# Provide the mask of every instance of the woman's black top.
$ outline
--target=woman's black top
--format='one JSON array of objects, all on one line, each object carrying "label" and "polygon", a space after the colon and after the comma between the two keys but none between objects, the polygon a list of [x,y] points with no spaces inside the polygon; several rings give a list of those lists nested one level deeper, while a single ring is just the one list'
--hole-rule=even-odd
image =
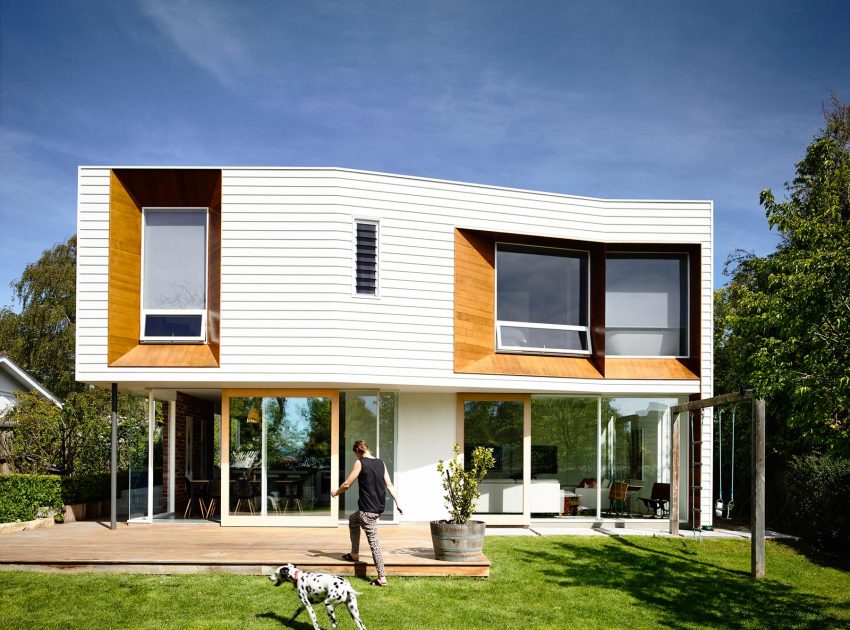
[{"label": "woman's black top", "polygon": [[384,481],[385,464],[379,459],[363,457],[360,461],[362,469],[358,476],[359,492],[358,507],[360,511],[379,514],[384,512],[386,500],[386,485]]}]

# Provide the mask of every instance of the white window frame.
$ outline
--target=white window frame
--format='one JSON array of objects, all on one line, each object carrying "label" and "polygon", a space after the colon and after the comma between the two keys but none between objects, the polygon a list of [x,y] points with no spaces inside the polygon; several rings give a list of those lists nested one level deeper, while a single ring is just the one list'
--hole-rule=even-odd
[{"label": "white window frame", "polygon": [[[352,225],[352,283],[351,288],[353,297],[365,299],[375,299],[380,297],[381,281],[380,275],[381,265],[381,239],[380,220],[373,218],[360,218],[354,217]],[[368,224],[375,225],[376,250],[375,255],[376,266],[375,273],[375,290],[374,294],[364,293],[358,293],[357,288],[357,224]]]},{"label": "white window frame", "polygon": [[[529,322],[523,322],[495,319],[496,337],[496,351],[527,354],[548,354],[562,356],[590,356],[592,352],[592,342],[590,330],[590,256],[588,251],[542,245],[515,243],[504,241],[496,241],[494,254],[494,268],[495,274],[494,288],[495,292],[494,296],[495,314],[498,315],[498,250],[500,245],[505,245],[538,249],[550,249],[556,251],[573,253],[585,256],[587,263],[586,280],[587,293],[586,300],[587,310],[586,317],[588,322],[588,326],[564,325]],[[511,346],[502,344],[502,326],[585,332],[587,341],[587,350],[583,350],[563,348],[548,348],[525,346]]]},{"label": "white window frame", "polygon": [[[209,207],[183,207],[169,206],[165,207],[151,206],[142,207],[140,287],[140,342],[144,343],[167,344],[202,344],[206,342],[207,315],[209,300]],[[205,304],[203,309],[148,309],[144,308],[145,272],[145,230],[148,210],[157,211],[204,212],[205,252],[203,264],[204,270],[204,290]],[[200,335],[188,337],[158,336],[151,336],[145,335],[145,323],[148,315],[159,316],[182,315],[201,315]]]},{"label": "white window frame", "polygon": [[[684,293],[681,297],[685,305],[685,339],[684,348],[685,354],[679,355],[608,355],[606,349],[606,355],[612,358],[635,359],[686,359],[691,357],[690,343],[691,323],[690,318],[691,280],[691,257],[690,252],[675,251],[671,252],[658,251],[652,252],[645,252],[610,250],[606,254],[606,267],[609,256],[621,258],[647,258],[651,259],[654,257],[663,258],[684,257],[685,263],[685,288]],[[605,327],[606,335],[608,330],[638,330],[643,329],[656,331],[661,330],[669,330],[664,328],[644,326],[608,326],[606,320]],[[607,278],[606,276],[605,290],[607,295]]]}]

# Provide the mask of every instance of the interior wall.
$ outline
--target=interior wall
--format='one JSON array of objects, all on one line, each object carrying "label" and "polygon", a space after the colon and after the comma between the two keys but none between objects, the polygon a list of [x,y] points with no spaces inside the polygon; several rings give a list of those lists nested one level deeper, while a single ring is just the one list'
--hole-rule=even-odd
[{"label": "interior wall", "polygon": [[452,393],[411,393],[401,392],[399,396],[397,457],[397,490],[404,515],[399,518],[405,521],[427,521],[447,518],[448,513],[444,505],[442,484],[436,468],[437,459],[449,459],[452,455],[452,447],[456,440],[456,395]]}]

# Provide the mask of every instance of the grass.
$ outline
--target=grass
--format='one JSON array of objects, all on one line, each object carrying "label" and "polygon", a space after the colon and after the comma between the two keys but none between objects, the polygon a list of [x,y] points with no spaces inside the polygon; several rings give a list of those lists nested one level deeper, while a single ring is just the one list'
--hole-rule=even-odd
[{"label": "grass", "polygon": [[[850,627],[850,571],[824,564],[783,543],[767,542],[767,577],[757,583],[749,578],[749,543],[738,540],[706,540],[703,544],[685,539],[630,537],[568,537],[535,538],[497,537],[487,539],[485,551],[492,561],[491,578],[390,578],[389,589],[370,588],[364,580],[353,578],[364,622],[370,629],[535,628],[813,628]],[[288,619],[298,605],[293,588],[287,585],[275,589],[265,577],[222,575],[172,576],[0,572],[0,625],[5,629],[58,628],[223,628],[312,629],[305,612],[291,624]],[[336,610],[340,629],[356,627],[343,607]],[[330,628],[330,621],[321,605],[317,610],[320,626]]]}]

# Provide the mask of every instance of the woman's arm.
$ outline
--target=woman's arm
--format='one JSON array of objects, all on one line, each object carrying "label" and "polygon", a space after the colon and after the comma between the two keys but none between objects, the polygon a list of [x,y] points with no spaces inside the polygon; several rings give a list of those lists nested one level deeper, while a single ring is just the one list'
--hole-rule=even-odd
[{"label": "woman's arm", "polygon": [[403,515],[403,511],[399,504],[398,499],[396,495],[394,485],[393,485],[385,465],[384,477],[384,481],[387,489],[393,499],[398,510],[399,514]]},{"label": "woman's arm", "polygon": [[360,460],[356,460],[348,477],[340,486],[337,490],[331,492],[331,496],[335,497],[343,493],[352,486],[354,482],[360,474],[362,467]]}]

